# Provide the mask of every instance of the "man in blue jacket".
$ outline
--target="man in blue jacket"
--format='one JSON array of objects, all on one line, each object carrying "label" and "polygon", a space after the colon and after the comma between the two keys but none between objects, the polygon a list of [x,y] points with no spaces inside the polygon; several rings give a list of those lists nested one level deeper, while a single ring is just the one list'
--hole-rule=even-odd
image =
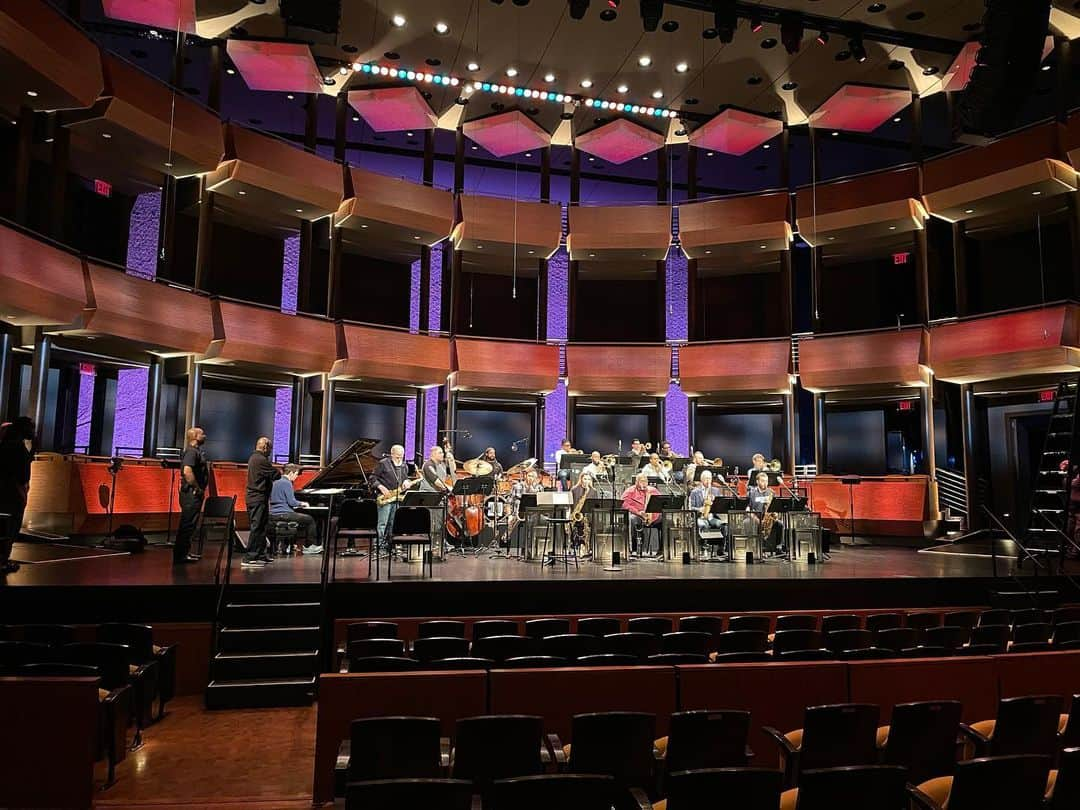
[{"label": "man in blue jacket", "polygon": [[299,501],[295,498],[294,483],[300,474],[300,466],[291,463],[284,466],[282,477],[274,482],[272,487],[269,507],[271,520],[295,522],[305,537],[305,544],[302,554],[318,554],[322,552],[322,546],[317,537],[317,523],[311,515],[296,511],[308,507],[308,503]]}]

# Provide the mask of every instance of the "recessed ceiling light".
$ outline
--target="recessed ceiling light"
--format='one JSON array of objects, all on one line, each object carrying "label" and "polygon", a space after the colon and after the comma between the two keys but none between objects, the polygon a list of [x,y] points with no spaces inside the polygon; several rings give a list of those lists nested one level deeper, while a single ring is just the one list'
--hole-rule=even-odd
[{"label": "recessed ceiling light", "polygon": [[1037,196],[1041,195],[1041,191],[1039,190],[1035,190],[1031,192],[1032,196]]},{"label": "recessed ceiling light", "polygon": [[240,196],[244,196],[248,193],[244,190],[238,190],[238,195]]},{"label": "recessed ceiling light", "polygon": [[587,159],[591,162],[593,162],[595,161],[595,157],[591,156]]},{"label": "recessed ceiling light", "polygon": [[[175,165],[171,162],[166,161],[165,163],[164,161],[164,166],[168,168],[171,168]],[[53,140],[51,139],[47,139],[47,142],[51,142]]]},{"label": "recessed ceiling light", "polygon": [[704,251],[706,255],[711,255],[712,251],[708,249]]},{"label": "recessed ceiling light", "polygon": [[351,117],[354,122],[358,122],[360,119],[360,117],[358,115],[355,115]]},{"label": "recessed ceiling light", "polygon": [[366,229],[369,227],[368,224],[362,224],[360,225],[361,229]]},{"label": "recessed ceiling light", "polygon": [[617,92],[624,94],[629,91],[629,86],[622,84],[617,87]]},{"label": "recessed ceiling light", "polygon": [[966,214],[970,214],[974,213],[974,209],[968,208],[969,209],[965,209],[964,213]]},{"label": "recessed ceiling light", "polygon": [[839,132],[837,131],[832,131],[831,135],[836,138],[839,134]]},{"label": "recessed ceiling light", "polygon": [[1049,71],[1051,69],[1051,65],[1049,64],[1045,64],[1041,66],[1041,70],[1045,72],[1045,71]]},{"label": "recessed ceiling light", "polygon": [[767,245],[765,244],[761,244],[760,247],[760,249],[767,249]]},{"label": "recessed ceiling light", "polygon": [[833,241],[837,238],[834,236],[829,236],[828,239],[829,241]]},{"label": "recessed ceiling light", "polygon": [[483,245],[479,244],[477,244],[476,247],[478,249],[483,249]]},{"label": "recessed ceiling light", "polygon": [[418,240],[421,238],[420,235],[414,235],[413,238],[414,240]]},{"label": "recessed ceiling light", "polygon": [[407,137],[414,137],[414,133],[412,131],[408,131],[407,133]]},{"label": "recessed ceiling light", "polygon": [[531,255],[535,254],[535,250],[531,249],[529,251],[528,249],[528,254]]},{"label": "recessed ceiling light", "polygon": [[512,78],[517,76],[519,71],[514,67],[510,67],[506,69],[506,75]]},{"label": "recessed ceiling light", "polygon": [[642,159],[644,161],[648,161],[648,156],[643,156]]},{"label": "recessed ceiling light", "polygon": [[595,258],[596,254],[594,252],[590,252],[589,255],[590,258]]},{"label": "recessed ceiling light", "polygon": [[793,81],[789,81],[782,84],[782,89],[786,91],[792,91],[798,88],[798,83]]},{"label": "recessed ceiling light", "polygon": [[640,67],[645,68],[649,67],[652,62],[651,57],[647,55],[643,55],[638,58],[638,63]]},{"label": "recessed ceiling light", "polygon": [[525,155],[526,158],[528,158],[532,157],[532,153],[530,152],[526,152]]},{"label": "recessed ceiling light", "polygon": [[716,154],[714,152],[710,151],[706,153],[707,158],[708,157],[712,157]]},{"label": "recessed ceiling light", "polygon": [[292,100],[294,99],[294,95],[290,93],[286,96],[288,100]]},{"label": "recessed ceiling light", "polygon": [[467,65],[467,69],[474,72],[479,70],[480,68],[479,64],[475,62],[469,62]]},{"label": "recessed ceiling light", "polygon": [[349,68],[343,65],[339,67],[339,75],[340,75],[344,76],[348,74]]},{"label": "recessed ceiling light", "polygon": [[30,97],[36,97],[38,96],[38,92],[33,90],[26,90],[26,95]]},{"label": "recessed ceiling light", "polygon": [[580,86],[587,89],[592,87],[593,83],[591,79],[584,79],[580,81]]},{"label": "recessed ceiling light", "polygon": [[298,208],[294,210],[297,212],[295,213],[301,213],[303,212],[302,209]]},{"label": "recessed ceiling light", "polygon": [[771,144],[765,143],[767,144],[763,144],[763,149],[767,149],[771,148]]},{"label": "recessed ceiling light", "polygon": [[112,135],[110,133],[104,132],[106,133],[102,133],[102,137],[106,139],[111,139]]},{"label": "recessed ceiling light", "polygon": [[658,90],[653,91],[652,96],[654,99],[658,99],[663,97],[663,91],[658,89]]},{"label": "recessed ceiling light", "polygon": [[685,62],[678,62],[675,67],[675,71],[680,74],[685,73],[689,70],[689,65]]},{"label": "recessed ceiling light", "polygon": [[478,150],[478,146],[474,145],[470,148],[474,151]]},{"label": "recessed ceiling light", "polygon": [[901,122],[901,117],[899,116],[897,116],[892,119],[893,123],[897,123]]},{"label": "recessed ceiling light", "polygon": [[407,21],[405,17],[401,14],[394,14],[391,20],[394,26],[400,28],[405,26]]},{"label": "recessed ceiling light", "polygon": [[440,21],[435,24],[434,29],[435,33],[441,35],[445,35],[449,32],[449,28],[448,24],[442,21]]},{"label": "recessed ceiling light", "polygon": [[894,225],[890,225],[888,229],[891,231],[896,230],[896,226]]},{"label": "recessed ceiling light", "polygon": [[237,74],[235,69],[230,67],[226,69],[226,73],[229,75],[233,75]]},{"label": "recessed ceiling light", "polygon": [[544,81],[550,83],[554,82],[556,79],[556,75],[550,72],[545,74]]}]

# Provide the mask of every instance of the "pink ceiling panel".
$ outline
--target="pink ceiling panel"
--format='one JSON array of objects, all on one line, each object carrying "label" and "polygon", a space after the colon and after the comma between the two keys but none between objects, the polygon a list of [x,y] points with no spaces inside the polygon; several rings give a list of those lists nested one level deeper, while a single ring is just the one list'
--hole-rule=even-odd
[{"label": "pink ceiling panel", "polygon": [[349,103],[373,130],[380,132],[434,128],[437,122],[437,117],[418,89],[412,86],[349,91],[348,96]]},{"label": "pink ceiling panel", "polygon": [[463,126],[464,132],[470,139],[497,157],[504,157],[532,149],[539,149],[549,145],[551,139],[548,132],[519,110],[511,111],[467,122]]},{"label": "pink ceiling panel", "polygon": [[976,63],[976,58],[981,46],[977,40],[966,44],[947,70],[942,80],[943,84],[942,89],[947,92],[953,92],[960,91],[966,88]]},{"label": "pink ceiling panel", "polygon": [[227,53],[250,89],[261,91],[300,92],[319,92],[323,86],[322,77],[312,56],[309,46],[304,44],[229,39],[227,43]]},{"label": "pink ceiling panel", "polygon": [[736,156],[746,154],[782,132],[783,126],[781,121],[749,112],[728,108],[694,131],[689,137],[690,143],[696,147],[713,150]]},{"label": "pink ceiling panel", "polygon": [[585,152],[617,165],[647,154],[661,148],[665,142],[664,136],[628,120],[620,118],[576,137],[575,146]]},{"label": "pink ceiling panel", "polygon": [[908,89],[888,88],[851,84],[846,84],[821,105],[810,117],[811,125],[818,128],[867,133],[872,131],[911,103],[911,93]]},{"label": "pink ceiling panel", "polygon": [[105,15],[110,18],[132,22],[174,31],[178,29],[187,33],[196,33],[195,0],[101,0]]}]

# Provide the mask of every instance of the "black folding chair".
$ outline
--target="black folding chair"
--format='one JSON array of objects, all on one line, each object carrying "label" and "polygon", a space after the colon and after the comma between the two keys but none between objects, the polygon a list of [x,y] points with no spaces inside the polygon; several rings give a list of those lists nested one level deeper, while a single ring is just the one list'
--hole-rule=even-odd
[{"label": "black folding chair", "polygon": [[454,778],[472,781],[475,791],[483,796],[489,796],[494,780],[542,774],[550,758],[543,735],[543,718],[530,715],[490,715],[459,719],[456,724],[451,760],[451,774]]},{"label": "black folding chair", "polygon": [[416,639],[413,643],[412,653],[415,658],[425,664],[442,659],[465,657],[469,655],[469,644],[466,639],[458,637],[427,637]]},{"label": "black folding chair", "polygon": [[767,635],[771,628],[771,621],[769,616],[759,615],[737,615],[729,618],[727,632],[750,631],[754,631],[763,633]]},{"label": "black folding chair", "polygon": [[867,807],[876,810],[908,810],[909,802],[906,786],[906,773],[902,767],[886,765],[863,765],[811,770],[804,770],[801,775],[796,801],[798,810],[833,810],[837,808]]},{"label": "black folding chair", "polygon": [[768,642],[768,633],[763,630],[729,630],[719,635],[716,640],[718,654],[731,653],[765,652]]},{"label": "black folding chair", "polygon": [[658,755],[663,759],[665,772],[669,775],[674,772],[710,768],[746,767],[751,755],[747,745],[751,717],[749,712],[734,710],[718,710],[714,711],[688,711],[671,713],[669,735],[657,740],[655,745]]},{"label": "black folding chair", "polygon": [[823,648],[823,641],[821,633],[815,629],[784,629],[776,632],[773,638],[773,653],[778,656],[790,652]]},{"label": "black folding chair", "polygon": [[832,632],[850,630],[857,630],[861,628],[861,619],[858,615],[852,614],[835,614],[823,616],[821,620],[821,631],[826,638]]},{"label": "black folding chair", "polygon": [[472,637],[473,641],[489,636],[520,635],[520,628],[517,622],[513,620],[499,619],[491,619],[475,621],[472,626]]},{"label": "black folding chair", "polygon": [[899,613],[885,613],[881,614],[870,614],[865,617],[865,628],[876,634],[886,630],[899,628],[903,626],[903,615]]},{"label": "black folding chair", "polygon": [[777,633],[794,630],[809,631],[817,631],[819,627],[819,617],[812,614],[785,614],[776,617],[774,631]]},{"label": "black folding chair", "polygon": [[527,636],[513,635],[501,635],[499,636],[486,636],[475,640],[472,644],[471,652],[472,656],[492,659],[498,663],[511,658],[536,654],[539,642]]},{"label": "black folding chair", "polygon": [[539,638],[538,642],[540,654],[574,660],[585,656],[600,654],[605,651],[603,640],[591,635],[575,634],[566,633]]},{"label": "black folding chair", "polygon": [[660,617],[634,617],[627,620],[627,628],[628,632],[636,632],[647,633],[659,636],[673,631],[673,622],[670,618]]},{"label": "black folding chair", "polygon": [[[407,549],[414,547],[419,549],[421,556],[421,578],[426,565],[429,577],[433,575],[432,537],[429,511],[422,507],[399,507],[394,513],[387,557],[387,577],[392,579],[392,568],[394,557],[394,546],[403,546]],[[376,558],[376,579],[379,579],[379,559]]]},{"label": "black folding chair", "polygon": [[712,646],[713,638],[709,633],[697,631],[678,631],[662,634],[661,639],[661,652],[667,654],[678,654],[707,655]]},{"label": "black folding chair", "polygon": [[235,531],[235,509],[236,495],[231,496],[208,496],[204,501],[198,528],[190,556],[200,560],[204,551],[207,534],[211,532],[220,532],[222,544],[218,554],[218,566],[227,552],[228,544],[235,541],[237,551],[246,551]]}]

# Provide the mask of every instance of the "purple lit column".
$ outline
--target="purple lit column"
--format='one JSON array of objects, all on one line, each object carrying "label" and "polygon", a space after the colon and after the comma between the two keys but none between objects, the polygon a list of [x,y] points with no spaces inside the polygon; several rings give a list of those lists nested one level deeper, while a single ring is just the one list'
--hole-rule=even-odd
[{"label": "purple lit column", "polygon": [[75,450],[89,453],[89,448],[93,410],[93,406],[96,378],[96,369],[92,364],[82,363],[80,367],[79,386],[75,432]]},{"label": "purple lit column", "polygon": [[[568,332],[568,253],[561,245],[548,261],[547,335],[549,342],[565,343]],[[545,397],[545,417],[543,463],[553,462],[555,451],[559,449],[561,440],[566,436],[567,391],[565,381],[565,345],[560,346],[560,380],[556,389]]]},{"label": "purple lit column", "polygon": [[[436,332],[442,329],[441,317],[442,307],[442,270],[444,243],[439,243],[431,248],[429,255],[429,289],[428,328],[429,332]],[[433,387],[424,391],[424,403],[425,411],[423,444],[426,457],[426,449],[436,444],[438,435],[438,417],[440,397],[440,387]]]},{"label": "purple lit column", "polygon": [[126,261],[127,273],[152,280],[156,275],[161,203],[161,191],[140,193],[136,198],[129,219],[129,232]]},{"label": "purple lit column", "polygon": [[118,370],[113,430],[113,445],[110,451],[114,454],[140,455],[140,449],[143,445],[147,399],[148,369],[140,367]]},{"label": "purple lit column", "polygon": [[[666,340],[670,343],[682,343],[688,340],[688,273],[687,260],[678,243],[678,209],[674,208],[672,225],[676,243],[670,248],[666,261],[665,273],[666,289]],[[665,401],[665,412],[664,439],[671,442],[675,451],[684,454],[688,453],[689,439],[689,414],[688,399],[677,382],[671,382]],[[672,349],[672,377],[677,380],[679,375],[678,364],[678,345]]]},{"label": "purple lit column", "polygon": [[410,294],[409,317],[409,332],[416,335],[420,329],[420,294],[421,260],[416,260],[411,264],[410,273]]},{"label": "purple lit column", "polygon": [[281,295],[281,311],[294,316],[297,312],[297,304],[299,273],[300,235],[287,237],[284,241]]},{"label": "purple lit column", "polygon": [[288,387],[281,387],[276,389],[275,396],[275,410],[273,444],[274,448],[272,460],[277,461],[288,458],[290,444],[292,405],[292,389]]}]

